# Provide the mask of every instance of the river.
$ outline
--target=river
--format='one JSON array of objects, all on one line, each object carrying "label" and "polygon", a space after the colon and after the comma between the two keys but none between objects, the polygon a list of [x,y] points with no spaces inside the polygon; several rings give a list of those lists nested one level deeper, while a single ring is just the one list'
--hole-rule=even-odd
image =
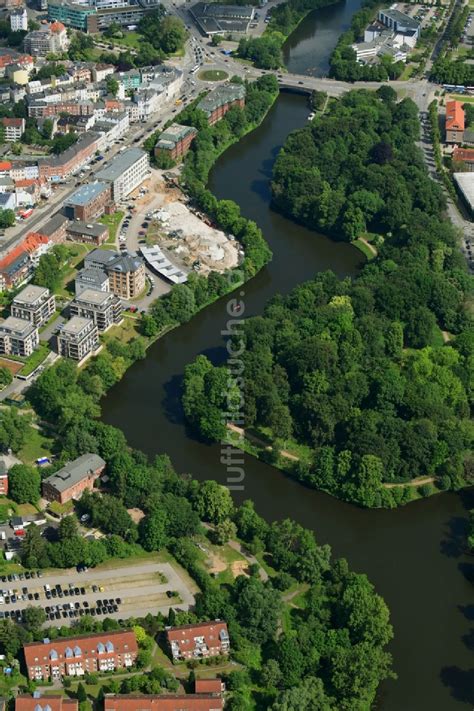
[{"label": "river", "polygon": [[[443,494],[394,511],[358,509],[319,492],[308,490],[269,466],[245,456],[245,489],[235,499],[252,498],[259,512],[269,521],[289,516],[315,531],[319,542],[329,542],[336,556],[345,556],[354,570],[366,572],[390,607],[396,637],[391,646],[398,680],[382,684],[376,708],[386,711],[454,711],[474,706],[474,672],[471,653],[474,647],[473,559],[465,556],[466,508],[474,505],[468,494]],[[228,150],[217,163],[211,175],[210,187],[219,198],[231,198],[240,204],[244,215],[256,220],[275,253],[272,262],[244,287],[245,316],[261,313],[267,300],[276,293],[285,293],[320,270],[332,269],[340,275],[354,274],[360,265],[360,253],[344,243],[337,243],[297,225],[270,210],[269,178],[276,155],[288,132],[303,125],[309,112],[304,97],[282,93],[261,127]],[[151,455],[167,451],[178,471],[191,473],[199,479],[213,478],[225,484],[227,471],[220,461],[220,447],[201,444],[187,435],[179,400],[183,369],[200,352],[219,363],[225,355],[221,333],[227,321],[225,298],[208,307],[185,325],[171,332],[152,346],[146,359],[134,365],[103,401],[103,420],[122,429],[131,445]],[[358,4],[357,0],[308,15],[288,43],[285,56],[291,71],[304,67],[321,74],[326,70],[328,54]]]}]

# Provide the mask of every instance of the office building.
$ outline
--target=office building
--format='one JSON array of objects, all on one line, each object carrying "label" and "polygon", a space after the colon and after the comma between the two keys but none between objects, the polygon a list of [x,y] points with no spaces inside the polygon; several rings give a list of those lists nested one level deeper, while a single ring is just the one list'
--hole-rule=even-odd
[{"label": "office building", "polygon": [[11,307],[11,312],[14,317],[29,321],[35,326],[39,328],[48,321],[55,312],[55,296],[51,294],[48,288],[30,284],[23,289],[13,300]]},{"label": "office building", "polygon": [[101,223],[88,223],[80,221],[73,221],[68,225],[67,232],[68,239],[78,242],[89,244],[93,244],[99,246],[107,240],[108,236],[108,227]]},{"label": "office building", "polygon": [[87,222],[91,221],[103,215],[106,207],[111,202],[111,188],[109,183],[102,181],[103,182],[88,183],[81,186],[67,199],[64,205],[64,214],[71,220],[77,220]]},{"label": "office building", "polygon": [[177,124],[173,124],[162,132],[156,145],[154,151],[156,156],[163,154],[167,155],[174,161],[178,160],[186,155],[192,142],[197,134],[197,130],[193,127]]},{"label": "office building", "polygon": [[86,358],[99,349],[99,339],[97,327],[92,320],[77,316],[73,316],[67,323],[61,325],[57,338],[58,353],[63,356],[81,362]]},{"label": "office building", "polygon": [[112,198],[116,203],[126,197],[142,183],[148,175],[149,171],[149,165],[148,154],[144,151],[138,148],[131,148],[121,153],[111,160],[110,165],[100,171],[97,175],[98,180],[110,183],[112,192]]}]

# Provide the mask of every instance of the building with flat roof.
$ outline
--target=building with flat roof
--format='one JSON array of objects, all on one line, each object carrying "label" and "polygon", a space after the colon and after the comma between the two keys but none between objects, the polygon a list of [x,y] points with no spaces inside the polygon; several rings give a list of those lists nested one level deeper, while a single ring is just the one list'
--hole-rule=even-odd
[{"label": "building with flat roof", "polygon": [[62,504],[72,499],[79,499],[86,489],[92,491],[95,481],[105,469],[106,463],[101,457],[93,453],[87,453],[68,463],[58,471],[43,480],[42,485],[42,493],[44,498],[49,501],[57,501]]},{"label": "building with flat roof", "polygon": [[39,328],[51,318],[55,311],[55,296],[51,294],[48,288],[30,284],[14,297],[11,307],[11,312],[12,316],[29,321],[35,326]]},{"label": "building with flat roof", "polygon": [[99,339],[97,326],[92,320],[78,316],[73,316],[69,321],[61,325],[57,337],[57,341],[58,353],[63,356],[81,362],[87,357],[99,349]]},{"label": "building with flat roof", "polygon": [[39,339],[38,328],[31,322],[11,315],[0,324],[0,354],[28,357],[39,346]]},{"label": "building with flat roof", "polygon": [[474,214],[474,172],[460,172],[452,174],[457,188],[472,217]]},{"label": "building with flat roof", "polygon": [[156,145],[154,151],[156,157],[162,154],[168,155],[174,161],[184,157],[197,133],[197,129],[191,126],[187,126],[174,123],[162,132]]},{"label": "building with flat roof", "polygon": [[379,10],[378,15],[378,20],[387,27],[393,30],[394,32],[404,34],[414,34],[418,39],[420,35],[421,25],[419,21],[402,12],[395,8],[391,7],[391,8]]},{"label": "building with flat roof", "polygon": [[71,315],[90,319],[94,322],[100,332],[104,332],[114,325],[121,324],[123,308],[120,298],[113,293],[99,290],[89,289],[85,289],[70,303],[70,311]]},{"label": "building with flat roof", "polygon": [[199,2],[190,8],[190,13],[202,33],[208,36],[216,34],[226,35],[236,33],[246,33],[255,14],[255,8],[249,5],[232,5],[213,3]]},{"label": "building with flat roof", "polygon": [[49,0],[47,5],[48,15],[48,19],[58,21],[69,27],[85,32],[92,31],[95,27],[94,17],[97,12],[95,7],[84,4],[71,3],[66,0]]},{"label": "building with flat roof", "polygon": [[88,268],[86,267],[78,272],[75,279],[75,292],[76,296],[81,294],[85,290],[92,289],[106,292],[110,290],[110,284],[108,276],[104,270],[96,268]]},{"label": "building with flat roof", "polygon": [[89,244],[93,244],[99,246],[107,240],[108,236],[108,227],[101,223],[89,223],[77,220],[69,223],[67,230],[67,236],[69,240]]},{"label": "building with flat roof", "polygon": [[95,219],[104,213],[106,205],[110,203],[111,199],[111,188],[109,183],[104,181],[83,184],[65,201],[64,208],[65,215],[71,220],[90,221]]},{"label": "building with flat roof", "polygon": [[111,185],[112,199],[117,202],[126,197],[142,183],[148,175],[149,171],[149,165],[148,154],[140,148],[130,148],[121,153],[113,158],[109,165],[100,171],[97,175],[98,180],[107,182]]},{"label": "building with flat roof", "polygon": [[240,84],[234,84],[230,84],[220,86],[210,92],[198,103],[197,108],[203,111],[207,116],[209,125],[212,125],[222,119],[230,108],[234,106],[238,106],[242,109],[245,105],[245,87]]},{"label": "building with flat roof", "polygon": [[230,644],[227,626],[226,622],[219,620],[214,621],[184,625],[177,627],[166,629],[166,636],[173,660],[183,660],[204,658],[228,654],[230,649]]},{"label": "building with flat roof", "polygon": [[138,647],[134,631],[129,630],[111,631],[73,637],[65,637],[52,640],[46,638],[41,642],[32,642],[23,645],[24,656],[29,680],[39,681],[47,679],[59,680],[64,676],[74,676],[81,677],[88,673],[99,672],[103,673],[133,666],[138,653]]}]

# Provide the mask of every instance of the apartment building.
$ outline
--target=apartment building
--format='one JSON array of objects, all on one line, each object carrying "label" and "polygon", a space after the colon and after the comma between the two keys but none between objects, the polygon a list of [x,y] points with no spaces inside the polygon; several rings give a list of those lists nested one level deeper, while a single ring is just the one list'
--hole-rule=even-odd
[{"label": "apartment building", "polygon": [[446,101],[445,127],[446,137],[446,143],[462,143],[463,141],[465,126],[465,114],[462,103],[461,101]]},{"label": "apartment building", "polygon": [[0,354],[27,357],[32,354],[39,344],[39,339],[38,328],[29,321],[11,316],[0,323]]},{"label": "apartment building", "polygon": [[11,306],[11,313],[14,317],[29,321],[35,326],[39,328],[51,318],[55,311],[55,296],[51,294],[48,288],[30,284],[21,291],[14,299]]},{"label": "apartment building", "polygon": [[204,658],[228,654],[230,649],[230,642],[226,623],[219,620],[197,624],[190,624],[168,629],[166,631],[166,636],[173,660],[183,660]]},{"label": "apartment building", "polygon": [[110,250],[94,250],[84,257],[84,267],[100,270],[105,272],[109,279],[110,291],[122,298],[126,299],[130,299],[139,295],[145,287],[145,269],[143,260],[134,254],[128,253],[117,253]]},{"label": "apartment building", "polygon": [[123,308],[121,301],[114,293],[91,289],[85,289],[70,303],[70,311],[71,315],[90,319],[94,322],[100,332],[104,332],[114,325],[121,324]]},{"label": "apartment building", "polygon": [[42,695],[39,691],[35,691],[33,696],[27,695],[18,695],[15,700],[15,711],[78,711],[78,700],[65,698],[59,696],[47,695]]},{"label": "apartment building", "polygon": [[75,221],[70,223],[67,229],[67,237],[72,241],[95,245],[99,246],[107,240],[109,234],[107,226],[101,223],[88,223],[80,221]]},{"label": "apartment building", "polygon": [[89,183],[83,185],[76,190],[66,201],[64,205],[64,214],[71,220],[77,220],[85,222],[89,222],[99,217],[104,214],[106,205],[110,204],[111,198],[111,188],[109,183],[102,181],[101,182]]},{"label": "apartment building", "polygon": [[54,182],[64,179],[79,171],[89,160],[96,151],[100,136],[92,132],[90,132],[81,136],[77,142],[65,151],[56,156],[49,156],[39,160],[39,168],[40,176]]},{"label": "apartment building", "polygon": [[3,117],[2,122],[5,132],[5,138],[6,142],[16,142],[20,140],[23,135],[25,131],[26,126],[26,122],[24,118],[13,118]]},{"label": "apartment building", "polygon": [[69,43],[65,26],[60,22],[53,22],[49,25],[42,26],[39,30],[35,30],[27,34],[24,40],[24,50],[33,56],[45,56],[50,53],[59,53],[67,49]]},{"label": "apartment building", "polygon": [[207,116],[209,125],[213,125],[223,118],[229,109],[234,106],[242,108],[245,106],[245,86],[238,84],[229,84],[220,86],[212,91],[199,102],[197,108],[203,111]]},{"label": "apartment building", "polygon": [[10,15],[10,26],[12,32],[23,31],[28,31],[28,18],[27,14],[26,7],[19,9],[13,10]]},{"label": "apartment building", "polygon": [[57,345],[58,353],[73,360],[80,362],[98,350],[99,346],[99,339],[97,327],[92,320],[78,316],[74,316],[66,323],[61,325],[57,338]]},{"label": "apartment building", "polygon": [[112,195],[112,199],[117,202],[126,197],[142,183],[148,175],[149,171],[149,165],[148,154],[144,151],[138,148],[131,148],[117,155],[107,167],[100,171],[97,175],[98,180],[107,182],[111,185]]},{"label": "apartment building", "polygon": [[78,500],[86,489],[92,492],[95,482],[105,469],[106,463],[101,457],[93,453],[87,453],[68,463],[58,471],[42,481],[42,493],[44,498],[48,501],[56,501],[63,504],[70,500]]},{"label": "apartment building", "polygon": [[75,280],[75,293],[78,297],[83,291],[91,289],[106,292],[110,291],[110,285],[109,278],[105,271],[95,268],[84,268],[77,273]]},{"label": "apartment building", "polygon": [[119,669],[130,668],[135,662],[138,652],[138,647],[134,631],[109,631],[77,637],[61,638],[51,641],[47,638],[40,642],[27,643],[23,647],[26,666],[29,679],[39,681],[47,679],[57,680],[64,676],[77,676],[82,677],[85,673],[113,671]]},{"label": "apartment building", "polygon": [[173,124],[162,132],[154,150],[156,157],[163,154],[167,155],[174,161],[178,160],[186,155],[192,142],[197,135],[197,131],[194,127],[177,124]]}]

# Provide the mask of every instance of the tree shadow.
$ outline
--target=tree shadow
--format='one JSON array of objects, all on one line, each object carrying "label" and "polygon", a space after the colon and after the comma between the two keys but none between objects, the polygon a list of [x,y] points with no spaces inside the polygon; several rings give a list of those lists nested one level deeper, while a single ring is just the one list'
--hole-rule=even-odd
[{"label": "tree shadow", "polygon": [[474,621],[474,604],[470,605],[462,606],[463,605],[458,606],[459,611],[463,614],[466,619],[470,621]]},{"label": "tree shadow", "polygon": [[440,673],[440,677],[443,684],[450,689],[451,696],[457,700],[467,704],[474,704],[474,669],[464,670],[453,666],[443,668]]},{"label": "tree shadow", "polygon": [[474,652],[474,628],[471,628],[468,633],[462,636],[462,638],[463,642],[469,651]]},{"label": "tree shadow", "polygon": [[444,538],[440,543],[440,552],[444,555],[451,558],[458,558],[467,552],[468,519],[464,517],[456,516],[450,519],[447,524],[447,530]]},{"label": "tree shadow", "polygon": [[458,568],[463,575],[466,580],[474,585],[474,564],[472,563],[463,562],[459,564]]}]

